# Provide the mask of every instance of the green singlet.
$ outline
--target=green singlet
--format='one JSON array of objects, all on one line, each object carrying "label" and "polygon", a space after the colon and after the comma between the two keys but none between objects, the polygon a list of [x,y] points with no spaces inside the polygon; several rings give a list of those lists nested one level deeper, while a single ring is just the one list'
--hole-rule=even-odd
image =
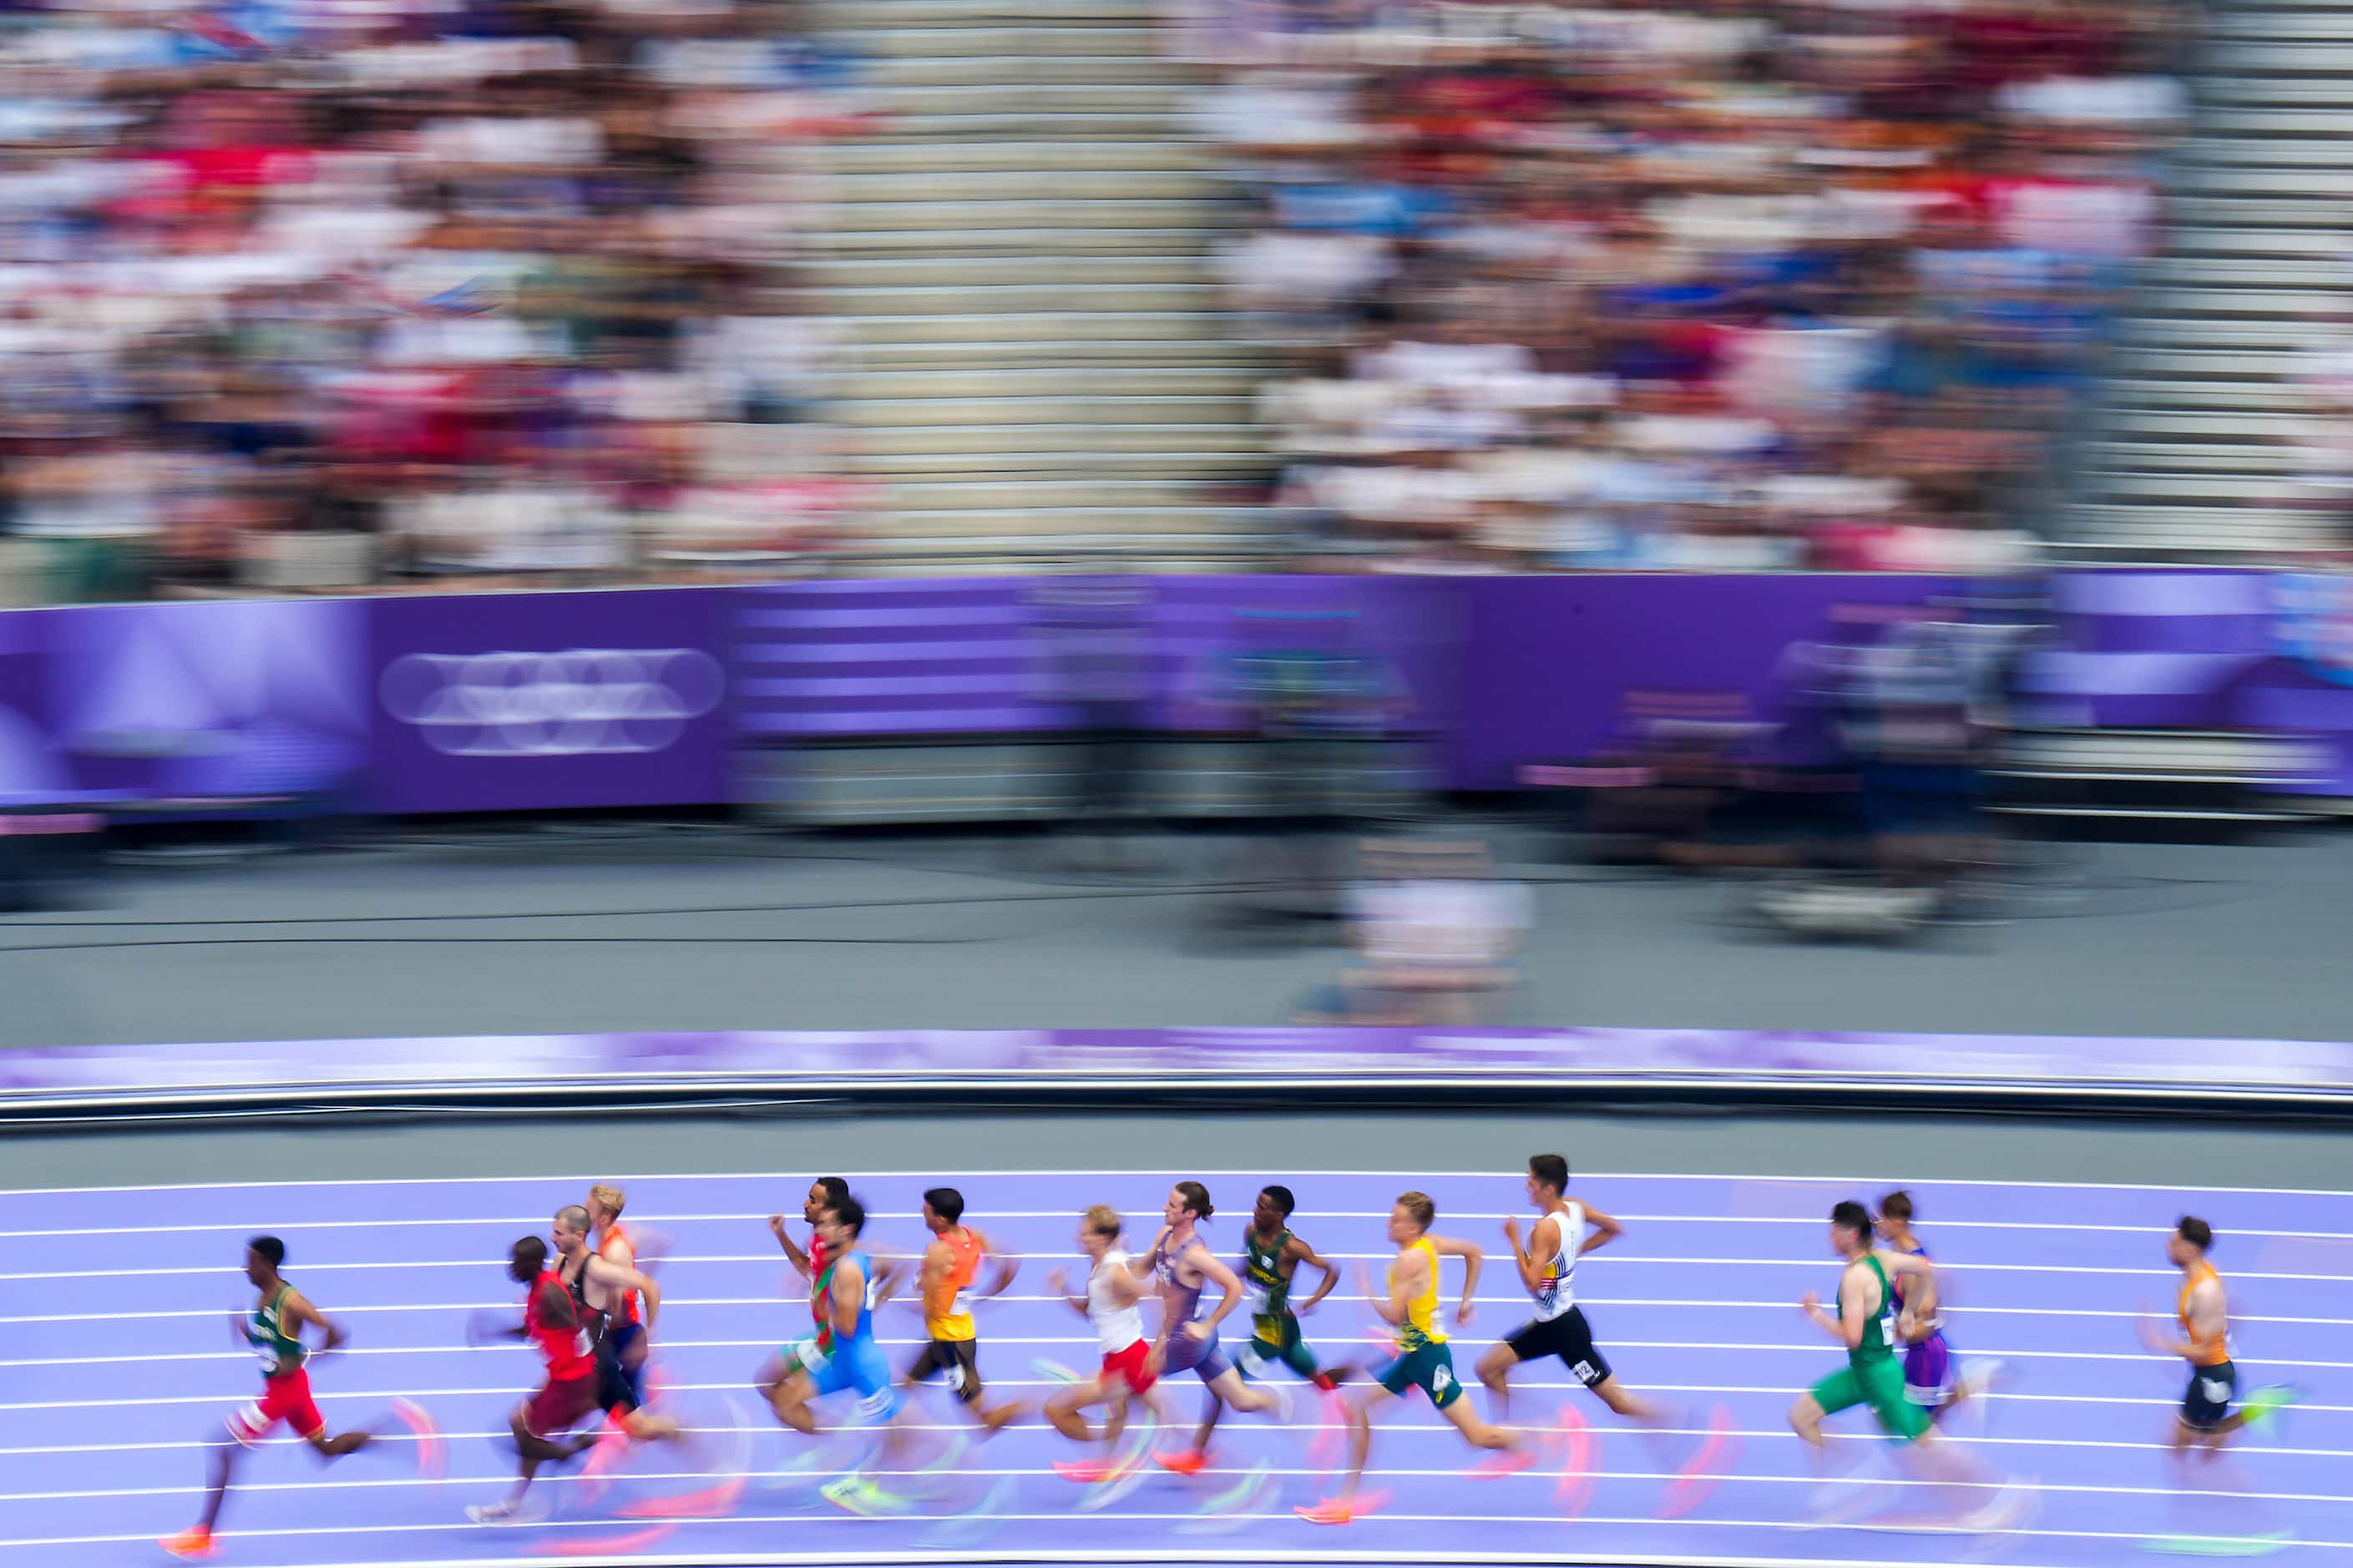
[{"label": "green singlet", "polygon": [[1885,1431],[1903,1441],[1915,1440],[1930,1427],[1929,1413],[1905,1396],[1902,1363],[1893,1352],[1888,1332],[1893,1294],[1885,1270],[1875,1253],[1865,1253],[1863,1259],[1878,1284],[1879,1295],[1857,1344],[1848,1352],[1848,1366],[1814,1385],[1810,1395],[1825,1415],[1866,1404]]},{"label": "green singlet", "polygon": [[307,1349],[295,1334],[288,1332],[280,1319],[280,1305],[293,1288],[282,1280],[277,1289],[258,1305],[245,1333],[261,1361],[267,1375],[298,1369],[307,1358]]}]

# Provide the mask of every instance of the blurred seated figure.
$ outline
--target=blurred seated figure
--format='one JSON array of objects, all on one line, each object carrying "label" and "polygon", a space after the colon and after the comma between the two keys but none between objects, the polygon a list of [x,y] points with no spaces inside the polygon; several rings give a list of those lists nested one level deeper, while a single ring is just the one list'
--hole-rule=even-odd
[{"label": "blurred seated figure", "polygon": [[1514,961],[1532,921],[1532,901],[1525,885],[1498,878],[1485,846],[1476,842],[1372,841],[1359,847],[1364,879],[1349,889],[1345,906],[1350,944],[1356,957],[1339,983],[1307,999],[1299,1023],[1444,1026],[1481,1023],[1519,980]]}]

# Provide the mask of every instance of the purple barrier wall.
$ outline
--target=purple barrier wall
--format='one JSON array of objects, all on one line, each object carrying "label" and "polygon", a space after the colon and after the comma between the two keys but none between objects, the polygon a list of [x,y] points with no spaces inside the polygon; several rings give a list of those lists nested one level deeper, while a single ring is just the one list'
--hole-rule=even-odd
[{"label": "purple barrier wall", "polygon": [[1470,579],[1457,584],[1468,596],[1461,693],[1448,771],[1452,788],[1474,790],[1514,788],[1522,763],[1588,759],[1606,748],[1618,730],[1626,691],[1641,689],[1732,694],[1746,700],[1757,718],[1770,717],[1783,654],[1793,642],[1825,635],[1839,606],[1914,605],[1965,586],[1958,579],[1889,575],[1767,576],[1596,575]]},{"label": "purple barrier wall", "polygon": [[664,589],[630,592],[440,596],[369,601],[369,691],[374,710],[373,757],[367,797],[376,809],[393,814],[582,808],[722,802],[728,798],[722,589]]},{"label": "purple barrier wall", "polygon": [[1858,1085],[1884,1089],[2127,1091],[2146,1096],[2284,1095],[2329,1100],[2353,1094],[2353,1046],[2323,1042],[1948,1036],[1599,1028],[1428,1031],[1402,1029],[1269,1028],[1260,1029],[768,1032],[352,1040],[31,1049],[0,1052],[0,1102],[17,1105],[100,1097],[287,1098],[315,1101],[326,1091],[532,1090],[761,1086],[971,1084],[1178,1084],[1372,1081],[1748,1084],[1779,1089]]}]

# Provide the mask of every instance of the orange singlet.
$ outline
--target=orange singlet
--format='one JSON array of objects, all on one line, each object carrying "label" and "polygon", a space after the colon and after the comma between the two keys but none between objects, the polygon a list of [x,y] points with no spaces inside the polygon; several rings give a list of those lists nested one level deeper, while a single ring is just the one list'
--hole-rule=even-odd
[{"label": "orange singlet", "polygon": [[2177,1313],[2190,1348],[2189,1360],[2194,1366],[2208,1367],[2224,1364],[2232,1359],[2226,1333],[2201,1342],[2192,1324],[2189,1300],[2195,1289],[2206,1280],[2212,1279],[2219,1285],[2219,1275],[2211,1263],[2201,1261],[2189,1271],[2178,1298]]},{"label": "orange singlet", "polygon": [[[617,1219],[606,1226],[598,1248],[598,1255],[609,1262],[621,1264],[621,1260],[611,1257],[612,1245],[617,1240],[627,1247],[628,1256],[625,1267],[636,1268],[635,1244]],[[633,1324],[642,1321],[638,1291],[630,1290],[622,1293],[617,1305],[609,1310],[609,1314],[622,1322]]]}]

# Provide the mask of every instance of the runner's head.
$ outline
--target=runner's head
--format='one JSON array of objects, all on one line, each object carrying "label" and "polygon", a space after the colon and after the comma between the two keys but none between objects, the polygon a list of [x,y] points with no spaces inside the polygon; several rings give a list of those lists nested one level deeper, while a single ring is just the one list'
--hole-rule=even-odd
[{"label": "runner's head", "polygon": [[258,1288],[265,1288],[277,1278],[286,1256],[286,1246],[280,1238],[270,1236],[259,1236],[248,1241],[245,1269],[248,1279]]},{"label": "runner's head", "polygon": [[854,1246],[862,1230],[867,1215],[856,1198],[845,1195],[827,1205],[817,1219],[818,1234],[827,1244],[829,1253],[836,1253]]},{"label": "runner's head", "polygon": [[1388,1231],[1390,1239],[1400,1246],[1409,1243],[1423,1235],[1434,1221],[1435,1208],[1433,1200],[1419,1191],[1409,1191],[1398,1196],[1389,1217]]},{"label": "runner's head", "polygon": [[537,1236],[526,1236],[516,1240],[512,1246],[509,1270],[511,1277],[519,1282],[529,1283],[536,1279],[545,1269],[548,1256],[546,1243]]},{"label": "runner's head", "polygon": [[1119,1214],[1109,1206],[1098,1204],[1084,1211],[1076,1237],[1082,1252],[1091,1258],[1099,1260],[1114,1247],[1123,1228],[1123,1220]]},{"label": "runner's head", "polygon": [[1164,1208],[1164,1217],[1166,1224],[1172,1226],[1209,1219],[1214,1212],[1208,1193],[1204,1185],[1195,1181],[1185,1181],[1175,1184]]},{"label": "runner's head", "polygon": [[849,1197],[849,1186],[845,1179],[836,1176],[821,1176],[814,1181],[804,1203],[804,1217],[809,1224],[816,1224],[824,1210]]},{"label": "runner's head", "polygon": [[2209,1223],[2195,1216],[2184,1215],[2178,1222],[2175,1231],[2168,1237],[2166,1248],[2168,1260],[2177,1267],[2187,1268],[2203,1259],[2213,1243],[2213,1232]]},{"label": "runner's head", "polygon": [[927,1190],[923,1196],[924,1224],[936,1235],[959,1226],[965,1205],[960,1191],[944,1186]]},{"label": "runner's head", "polygon": [[605,1230],[621,1216],[626,1205],[626,1195],[622,1189],[609,1184],[598,1184],[590,1189],[586,1205],[591,1225],[595,1229]]},{"label": "runner's head", "polygon": [[1261,1190],[1255,1203],[1252,1216],[1252,1226],[1261,1233],[1270,1235],[1278,1231],[1285,1225],[1295,1208],[1295,1198],[1289,1188],[1278,1184],[1271,1184]]},{"label": "runner's head", "polygon": [[1556,1153],[1532,1155],[1527,1165],[1526,1190],[1531,1200],[1540,1207],[1558,1199],[1565,1190],[1568,1180],[1568,1165],[1565,1156]]},{"label": "runner's head", "polygon": [[1873,1222],[1867,1210],[1858,1202],[1845,1200],[1837,1204],[1831,1212],[1830,1221],[1830,1238],[1832,1251],[1842,1258],[1855,1258],[1870,1248],[1873,1236]]},{"label": "runner's head", "polygon": [[1893,1242],[1909,1236],[1915,1212],[1913,1200],[1906,1191],[1897,1190],[1885,1194],[1880,1201],[1878,1215],[1874,1226],[1877,1236],[1883,1240]]},{"label": "runner's head", "polygon": [[555,1252],[569,1259],[586,1248],[590,1222],[588,1211],[581,1205],[574,1205],[560,1208],[554,1215],[551,1230],[551,1237]]}]

